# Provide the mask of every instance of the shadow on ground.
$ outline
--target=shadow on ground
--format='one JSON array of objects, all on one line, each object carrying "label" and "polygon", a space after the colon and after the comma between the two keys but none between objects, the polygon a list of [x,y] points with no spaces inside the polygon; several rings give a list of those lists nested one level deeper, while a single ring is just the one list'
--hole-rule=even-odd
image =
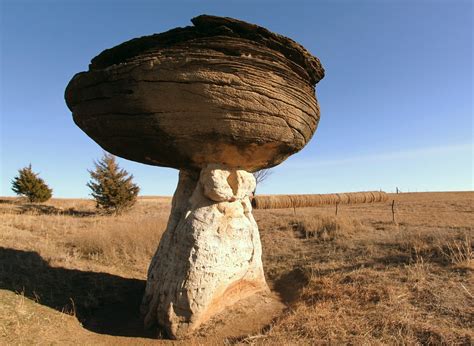
[{"label": "shadow on ground", "polygon": [[77,210],[73,208],[63,209],[48,205],[34,204],[25,204],[20,206],[20,213],[24,214],[25,213],[32,213],[43,215],[64,215],[81,217],[90,216],[98,214],[94,211]]},{"label": "shadow on ground", "polygon": [[7,204],[13,207],[10,211],[16,214],[24,214],[33,213],[39,215],[63,215],[80,217],[84,217],[98,215],[97,211],[89,210],[78,210],[74,208],[59,208],[54,206],[42,204],[29,203],[25,203],[24,200],[18,199],[0,199],[0,204]]},{"label": "shadow on ground", "polygon": [[5,199],[1,198],[0,200],[0,204],[17,204],[18,202],[13,199]]},{"label": "shadow on ground", "polygon": [[298,297],[300,293],[304,286],[308,284],[309,279],[302,269],[296,268],[291,271],[287,273],[285,273],[275,281],[273,288],[280,297],[285,304],[293,303]]},{"label": "shadow on ground", "polygon": [[36,252],[19,250],[0,247],[0,288],[23,294],[27,297],[39,303],[63,312],[74,314],[86,329],[98,333],[119,336],[155,338],[156,332],[144,329],[139,311],[141,301],[146,281],[126,278],[109,274],[52,267]]}]

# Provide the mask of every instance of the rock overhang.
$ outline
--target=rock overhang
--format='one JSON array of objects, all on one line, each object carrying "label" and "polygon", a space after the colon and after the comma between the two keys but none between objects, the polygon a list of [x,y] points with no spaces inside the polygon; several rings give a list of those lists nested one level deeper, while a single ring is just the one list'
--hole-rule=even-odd
[{"label": "rock overhang", "polygon": [[173,29],[164,33],[133,39],[103,52],[93,59],[87,72],[81,72],[72,79],[66,90],[66,101],[77,125],[107,151],[122,157],[147,164],[185,169],[200,169],[209,164],[220,164],[252,171],[277,165],[290,155],[302,149],[311,138],[319,122],[319,107],[316,100],[314,85],[325,75],[320,61],[295,41],[258,26],[229,18],[202,15],[192,20],[194,26]]}]

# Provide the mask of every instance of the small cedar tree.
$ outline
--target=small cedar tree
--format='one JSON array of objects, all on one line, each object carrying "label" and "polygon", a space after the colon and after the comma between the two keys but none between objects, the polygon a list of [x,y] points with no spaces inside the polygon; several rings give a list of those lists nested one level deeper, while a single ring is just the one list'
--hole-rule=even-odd
[{"label": "small cedar tree", "polygon": [[48,200],[52,197],[52,189],[46,184],[42,178],[40,178],[38,173],[33,172],[31,165],[23,168],[18,171],[18,176],[14,177],[12,181],[12,189],[17,195],[24,196],[32,203],[38,203],[44,202]]},{"label": "small cedar tree", "polygon": [[114,156],[105,152],[103,156],[99,161],[94,162],[95,170],[89,170],[92,179],[86,184],[92,191],[92,195],[96,202],[96,207],[102,210],[106,213],[118,215],[127,209],[131,208],[136,202],[139,191],[139,187],[133,183],[133,176],[123,169],[119,168]]}]

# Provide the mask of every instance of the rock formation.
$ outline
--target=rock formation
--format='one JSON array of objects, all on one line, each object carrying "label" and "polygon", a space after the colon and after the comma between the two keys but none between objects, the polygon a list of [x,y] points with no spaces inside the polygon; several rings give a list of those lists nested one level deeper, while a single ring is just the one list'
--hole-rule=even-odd
[{"label": "rock formation", "polygon": [[92,60],[88,71],[76,74],[67,87],[65,97],[76,124],[107,151],[122,157],[147,164],[178,168],[180,176],[168,225],[149,269],[147,285],[142,307],[146,325],[159,324],[172,337],[179,338],[187,335],[217,312],[234,302],[258,291],[267,290],[261,262],[261,249],[257,226],[251,213],[252,208],[249,197],[255,186],[255,180],[250,172],[277,165],[290,155],[302,149],[311,138],[317,127],[320,116],[314,86],[325,74],[320,62],[296,42],[255,25],[232,19],[202,15],[192,20],[194,26],[174,29],[164,33],[134,39],[104,51]]},{"label": "rock formation", "polygon": [[275,165],[299,150],[310,140],[319,120],[319,110],[314,94],[314,84],[323,77],[323,70],[318,60],[292,40],[272,33],[260,27],[231,19],[205,16],[192,19],[195,26],[175,29],[168,32],[132,40],[105,51],[91,61],[89,71],[76,74],[67,87],[66,98],[76,124],[106,150],[121,157],[148,164],[185,169],[199,169],[212,162],[253,171]]}]

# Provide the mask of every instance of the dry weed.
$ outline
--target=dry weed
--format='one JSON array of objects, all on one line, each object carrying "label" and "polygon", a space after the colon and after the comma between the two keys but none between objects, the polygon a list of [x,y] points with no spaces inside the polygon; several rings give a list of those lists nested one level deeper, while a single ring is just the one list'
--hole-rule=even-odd
[{"label": "dry weed", "polygon": [[443,244],[439,244],[438,246],[442,255],[453,264],[461,266],[461,265],[465,265],[467,267],[472,267],[474,258],[474,254],[473,247],[474,249],[474,244],[470,235],[466,235],[463,240],[454,240],[450,242]]},{"label": "dry weed", "polygon": [[316,214],[314,215],[304,215],[292,222],[294,228],[303,238],[314,238],[321,241],[328,241],[333,240],[337,237],[343,237],[358,231],[363,230],[363,226],[360,221],[354,219],[350,219],[346,217],[339,217]]},{"label": "dry weed", "polygon": [[94,228],[83,230],[78,230],[67,238],[66,245],[70,251],[86,259],[105,262],[103,263],[114,264],[123,262],[132,263],[145,263],[149,261],[157,247],[160,238],[166,227],[166,221],[162,218],[151,218],[143,219],[139,217],[124,217],[117,220],[111,220],[109,217],[96,224]]}]

